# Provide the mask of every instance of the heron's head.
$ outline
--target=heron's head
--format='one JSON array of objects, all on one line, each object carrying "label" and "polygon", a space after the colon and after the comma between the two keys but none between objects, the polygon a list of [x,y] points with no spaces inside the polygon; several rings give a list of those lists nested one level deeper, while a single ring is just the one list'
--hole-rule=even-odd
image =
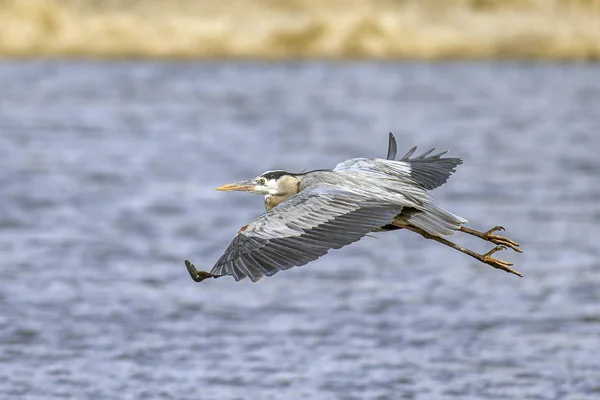
[{"label": "heron's head", "polygon": [[298,186],[300,181],[299,177],[291,173],[279,170],[275,171],[267,171],[253,179],[236,183],[223,185],[214,189],[221,191],[243,191],[266,195],[296,194],[299,190]]}]

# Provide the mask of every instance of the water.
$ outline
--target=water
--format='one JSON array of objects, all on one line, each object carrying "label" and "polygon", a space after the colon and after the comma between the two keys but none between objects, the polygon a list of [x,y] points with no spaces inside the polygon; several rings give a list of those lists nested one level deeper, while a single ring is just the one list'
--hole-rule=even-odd
[{"label": "water", "polygon": [[[600,397],[600,201],[600,112],[600,70],[599,65],[367,63],[120,63],[53,61],[0,63],[0,397],[8,399],[301,399],[594,399]],[[182,264],[187,257],[203,270],[211,267],[239,228],[263,211],[261,196],[213,191],[217,185],[249,178],[269,169],[299,170],[331,167],[343,159],[359,156],[385,156],[389,130],[399,139],[399,153],[415,144],[446,149],[466,160],[449,182],[434,193],[444,207],[471,220],[471,227],[484,230],[500,223],[525,252],[499,254],[526,275],[523,280],[481,264],[464,255],[409,232],[378,234],[303,266],[254,283],[224,278],[195,285]],[[475,238],[455,236],[455,240],[481,253],[491,247]]]}]

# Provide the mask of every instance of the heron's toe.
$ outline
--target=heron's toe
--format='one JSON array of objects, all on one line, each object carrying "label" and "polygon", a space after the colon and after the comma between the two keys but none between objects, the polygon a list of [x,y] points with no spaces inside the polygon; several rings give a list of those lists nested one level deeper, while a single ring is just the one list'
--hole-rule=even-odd
[{"label": "heron's toe", "polygon": [[510,268],[513,264],[512,263],[497,259],[492,257],[493,254],[499,251],[506,249],[506,246],[497,246],[491,250],[487,253],[482,256],[482,261],[486,264],[498,269],[506,271],[506,272],[514,274],[520,277],[524,277],[521,273]]}]

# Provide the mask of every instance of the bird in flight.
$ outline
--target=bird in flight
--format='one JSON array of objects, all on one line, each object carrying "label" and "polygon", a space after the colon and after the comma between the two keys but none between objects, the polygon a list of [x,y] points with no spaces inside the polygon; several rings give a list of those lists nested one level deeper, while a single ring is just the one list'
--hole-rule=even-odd
[{"label": "bird in flight", "polygon": [[[513,264],[492,257],[494,253],[509,248],[520,253],[519,243],[495,233],[505,229],[497,226],[485,232],[466,228],[467,220],[437,206],[428,192],[442,185],[462,162],[459,158],[442,157],[447,151],[431,155],[433,149],[411,159],[417,147],[412,148],[400,160],[396,160],[397,145],[394,136],[390,132],[387,159],[367,158],[355,158],[340,163],[333,169],[323,169],[300,173],[292,173],[279,170],[265,172],[253,179],[216,188],[220,191],[242,191],[265,195],[266,212],[240,229],[222,256],[216,263],[210,272],[200,271],[186,259],[185,264],[192,279],[197,282],[229,275],[238,281],[247,277],[254,282],[283,270],[303,265],[324,255],[331,249],[337,249],[357,241],[369,233],[406,229],[455,249],[495,268],[520,276],[522,274],[510,268]],[[451,242],[445,238],[458,232],[471,235],[497,245],[487,253],[480,254]]]}]

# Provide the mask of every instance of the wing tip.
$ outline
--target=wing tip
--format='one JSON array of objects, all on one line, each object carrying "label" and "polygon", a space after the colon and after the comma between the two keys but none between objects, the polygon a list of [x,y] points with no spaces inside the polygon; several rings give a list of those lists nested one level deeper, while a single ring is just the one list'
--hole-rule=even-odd
[{"label": "wing tip", "polygon": [[388,152],[386,158],[386,159],[390,160],[394,160],[396,156],[397,150],[397,145],[396,140],[392,132],[389,132],[388,145]]},{"label": "wing tip", "polygon": [[206,279],[212,278],[216,279],[225,275],[218,275],[214,274],[204,271],[197,270],[195,266],[189,260],[185,260],[184,262],[188,272],[193,281],[198,282],[198,283],[203,281]]}]

